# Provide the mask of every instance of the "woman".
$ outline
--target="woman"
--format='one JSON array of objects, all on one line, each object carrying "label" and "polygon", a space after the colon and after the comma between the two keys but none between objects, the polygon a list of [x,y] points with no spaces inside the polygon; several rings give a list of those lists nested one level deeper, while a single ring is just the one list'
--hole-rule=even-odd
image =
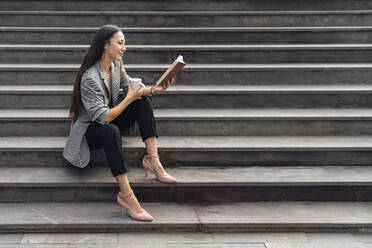
[{"label": "woman", "polygon": [[[137,121],[139,125],[142,139],[145,143],[147,155],[143,158],[142,164],[147,174],[148,169],[161,181],[167,183],[177,183],[176,179],[166,173],[158,157],[157,144],[157,131],[151,103],[148,97],[163,92],[173,83],[174,78],[170,79],[164,87],[158,86],[147,88],[142,85],[134,89],[129,86],[133,79],[126,74],[122,61],[122,56],[126,50],[124,35],[118,27],[113,25],[104,25],[97,31],[88,50],[85,55],[81,66],[76,76],[70,110],[70,116],[73,120],[69,136],[63,152],[64,158],[72,164],[83,169],[90,161],[90,150],[104,148],[106,159],[120,188],[117,199],[123,214],[126,209],[129,216],[137,220],[152,221],[153,217],[142,208],[136,198],[129,184],[127,174],[129,168],[122,151],[121,135]],[[118,98],[119,88],[123,88],[125,98],[119,102]]]}]

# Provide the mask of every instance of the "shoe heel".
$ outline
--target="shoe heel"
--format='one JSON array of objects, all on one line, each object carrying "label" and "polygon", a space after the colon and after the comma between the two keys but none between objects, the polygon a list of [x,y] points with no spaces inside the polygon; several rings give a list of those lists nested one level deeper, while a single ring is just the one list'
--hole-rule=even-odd
[{"label": "shoe heel", "polygon": [[148,171],[149,170],[145,169],[145,177],[148,177]]}]

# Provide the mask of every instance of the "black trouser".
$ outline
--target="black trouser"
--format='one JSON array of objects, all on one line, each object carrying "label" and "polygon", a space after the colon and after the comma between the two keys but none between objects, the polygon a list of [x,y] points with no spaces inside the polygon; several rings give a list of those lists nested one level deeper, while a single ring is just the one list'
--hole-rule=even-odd
[{"label": "black trouser", "polygon": [[142,99],[133,102],[115,119],[111,123],[103,125],[96,123],[91,124],[88,128],[85,135],[90,150],[94,150],[99,148],[103,148],[105,153],[106,159],[111,169],[112,175],[115,176],[120,175],[129,171],[129,167],[124,157],[121,137],[136,121],[138,122],[143,142],[148,138],[158,136],[156,128],[156,124],[151,103],[147,97],[142,97]]}]

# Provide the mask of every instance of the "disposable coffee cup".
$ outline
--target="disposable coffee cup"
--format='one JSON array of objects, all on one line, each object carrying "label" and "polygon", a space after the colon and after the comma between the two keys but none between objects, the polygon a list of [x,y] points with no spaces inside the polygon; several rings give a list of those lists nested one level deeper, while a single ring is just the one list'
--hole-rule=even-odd
[{"label": "disposable coffee cup", "polygon": [[142,83],[142,79],[140,78],[131,78],[129,82],[129,84],[132,89],[136,89],[140,84],[143,85]]}]

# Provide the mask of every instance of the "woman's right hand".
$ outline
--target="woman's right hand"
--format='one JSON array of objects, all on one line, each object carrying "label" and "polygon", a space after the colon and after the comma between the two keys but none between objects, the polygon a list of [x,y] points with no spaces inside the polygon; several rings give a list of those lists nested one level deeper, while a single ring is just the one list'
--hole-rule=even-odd
[{"label": "woman's right hand", "polygon": [[136,100],[137,100],[141,99],[144,91],[144,87],[141,85],[140,85],[136,88],[134,89],[130,87],[132,86],[128,85],[128,89],[127,96],[130,100],[132,102]]}]

